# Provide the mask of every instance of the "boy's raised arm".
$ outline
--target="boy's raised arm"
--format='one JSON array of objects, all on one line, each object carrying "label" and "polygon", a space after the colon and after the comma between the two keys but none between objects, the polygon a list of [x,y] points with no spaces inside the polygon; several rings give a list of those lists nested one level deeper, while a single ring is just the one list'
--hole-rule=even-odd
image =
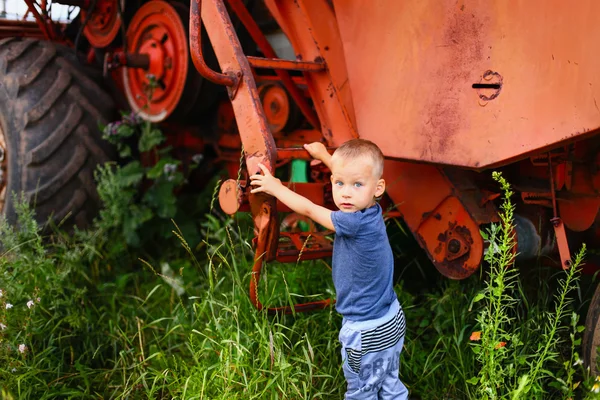
[{"label": "boy's raised arm", "polygon": [[331,171],[331,160],[332,156],[329,153],[323,143],[318,142],[314,142],[309,144],[304,144],[304,147],[314,159],[322,161]]},{"label": "boy's raised arm", "polygon": [[282,185],[280,180],[274,177],[264,165],[258,164],[265,175],[255,174],[250,177],[251,181],[250,184],[255,187],[251,191],[251,193],[266,193],[275,197],[295,212],[308,217],[317,223],[330,230],[335,231],[331,217],[332,211],[324,207],[315,204],[309,200]]}]

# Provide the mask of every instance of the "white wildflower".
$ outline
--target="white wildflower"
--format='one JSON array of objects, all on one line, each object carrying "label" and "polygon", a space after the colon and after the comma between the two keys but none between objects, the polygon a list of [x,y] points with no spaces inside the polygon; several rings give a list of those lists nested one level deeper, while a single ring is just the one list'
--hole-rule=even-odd
[{"label": "white wildflower", "polygon": [[38,296],[36,300],[38,303],[41,302],[41,298],[39,297]]},{"label": "white wildflower", "polygon": [[573,366],[582,365],[583,363],[584,362],[580,359],[578,359],[574,362]]},{"label": "white wildflower", "polygon": [[7,327],[5,324],[1,323],[0,324],[0,330],[5,330]]},{"label": "white wildflower", "polygon": [[11,303],[7,303],[5,307],[6,309],[10,309],[14,307],[13,306]]},{"label": "white wildflower", "polygon": [[12,368],[11,372],[14,373],[17,371],[16,368]]},{"label": "white wildflower", "polygon": [[18,347],[18,351],[21,353],[25,353],[25,352],[27,349],[26,345],[24,344],[20,344]]},{"label": "white wildflower", "polygon": [[4,290],[0,289],[0,298],[3,297],[3,291]]},{"label": "white wildflower", "polygon": [[30,309],[34,306],[34,302],[33,300],[29,300],[27,303],[27,307]]}]

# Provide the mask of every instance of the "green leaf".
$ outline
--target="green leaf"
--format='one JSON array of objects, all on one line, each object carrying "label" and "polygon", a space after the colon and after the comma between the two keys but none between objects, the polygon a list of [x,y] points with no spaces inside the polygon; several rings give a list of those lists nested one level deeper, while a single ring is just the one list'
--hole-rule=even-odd
[{"label": "green leaf", "polygon": [[164,166],[167,164],[172,164],[179,165],[180,163],[179,161],[169,158],[165,158],[160,160],[149,170],[148,170],[146,174],[149,179],[157,179],[163,175],[164,173]]},{"label": "green leaf", "polygon": [[122,124],[117,127],[117,132],[119,136],[124,137],[131,137],[135,132],[135,130],[130,126],[126,124]]},{"label": "green leaf", "polygon": [[481,301],[485,296],[484,294],[480,292],[481,293],[479,293],[474,297],[473,302],[474,303]]},{"label": "green leaf", "polygon": [[123,167],[118,171],[118,176],[121,183],[123,187],[129,187],[137,185],[143,179],[144,173],[144,169],[139,161],[134,161],[129,163]]},{"label": "green leaf", "polygon": [[139,141],[138,147],[141,152],[146,152],[152,149],[162,143],[165,139],[165,137],[159,129],[144,129]]},{"label": "green leaf", "polygon": [[173,218],[175,215],[177,210],[176,203],[176,197],[173,192],[174,184],[162,182],[160,184],[156,184],[149,189],[144,196],[144,201],[153,208],[156,209],[156,214],[161,218]]},{"label": "green leaf", "polygon": [[120,144],[119,147],[119,154],[120,158],[126,158],[132,155],[130,146],[125,145],[121,146]]},{"label": "green leaf", "polygon": [[473,377],[469,379],[466,382],[473,385],[477,385],[479,382],[479,377]]}]

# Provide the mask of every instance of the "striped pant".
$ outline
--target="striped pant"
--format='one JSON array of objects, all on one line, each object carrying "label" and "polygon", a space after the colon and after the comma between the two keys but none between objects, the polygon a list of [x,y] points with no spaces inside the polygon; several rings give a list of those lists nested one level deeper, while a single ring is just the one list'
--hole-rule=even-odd
[{"label": "striped pant", "polygon": [[345,399],[408,399],[408,390],[400,380],[398,375],[399,371],[400,355],[403,346],[406,327],[404,314],[397,300],[391,306],[388,312],[383,317],[373,320],[356,322],[344,320],[339,336],[342,349],[343,370],[347,383],[347,388]]}]

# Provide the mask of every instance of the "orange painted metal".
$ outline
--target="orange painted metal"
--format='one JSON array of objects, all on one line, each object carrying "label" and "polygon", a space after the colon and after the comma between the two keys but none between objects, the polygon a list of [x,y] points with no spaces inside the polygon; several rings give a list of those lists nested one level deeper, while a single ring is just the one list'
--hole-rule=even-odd
[{"label": "orange painted metal", "polygon": [[248,60],[252,68],[277,69],[307,71],[321,71],[325,69],[324,63],[320,62],[294,61],[280,59],[264,58],[248,56]]},{"label": "orange painted metal", "polygon": [[220,188],[218,197],[220,206],[223,211],[224,212],[229,215],[233,215],[239,210],[243,200],[243,191],[239,183],[234,179],[229,179],[222,183]]},{"label": "orange painted metal", "polygon": [[[257,24],[252,17],[243,3],[239,0],[228,0],[229,5],[240,20],[256,44],[266,57],[273,59],[278,57],[271,45],[262,32]],[[310,124],[316,129],[319,125],[319,121],[317,116],[308,103],[301,92],[294,83],[288,72],[277,68],[275,72],[288,92],[299,108],[302,113]]]},{"label": "orange painted metal", "polygon": [[334,232],[312,232],[280,232],[280,242],[277,253],[277,261],[284,263],[296,263],[300,261],[319,259],[331,257],[333,249],[332,241],[326,237]]},{"label": "orange painted metal", "polygon": [[[122,23],[118,11],[117,0],[98,0],[95,7],[90,16],[83,31],[85,36],[93,47],[103,48],[109,46],[118,34]],[[80,13],[83,22],[88,16],[87,7],[82,7]]]},{"label": "orange painted metal", "polygon": [[291,1],[265,0],[265,4],[286,35],[295,50],[297,61],[323,62],[328,66],[326,71],[304,72],[308,90],[313,101],[320,123],[320,129],[329,146],[336,147],[350,139],[358,137],[356,129],[354,114],[353,94],[350,89],[344,54],[336,17],[334,11],[327,0],[297,0]]},{"label": "orange painted metal", "polygon": [[[302,147],[296,148],[278,148],[278,159],[292,159],[311,160],[313,159],[307,151]],[[332,155],[335,150],[335,148],[328,147],[327,150]]]},{"label": "orange painted metal", "polygon": [[[436,167],[391,161],[386,161],[387,192],[403,215],[407,223],[421,244],[428,252],[434,263],[442,273],[454,278],[463,278],[474,272],[478,267],[481,259],[483,244],[477,225],[464,206],[453,194],[453,186]],[[355,128],[354,107],[358,101],[350,87],[350,82],[346,67],[347,63],[334,11],[326,1],[319,0],[307,1],[283,1],[265,0],[266,4],[293,46],[299,60],[310,60],[327,63],[327,71],[304,73],[308,89],[320,119],[322,135],[330,146],[335,147],[358,135]],[[447,238],[456,232],[460,244],[460,256],[439,252],[434,256],[434,250],[447,245],[454,249],[454,242],[450,245]],[[371,68],[378,63],[365,63],[354,59],[352,62]],[[399,144],[387,144],[387,148],[382,146],[385,155]],[[369,86],[372,77],[361,81],[363,86]],[[387,129],[377,134],[382,137],[389,136]],[[360,136],[377,141],[360,131]],[[396,113],[390,112],[386,118],[392,118]],[[377,106],[381,107],[381,101],[374,101]],[[437,210],[441,219],[434,218]],[[396,73],[383,78],[396,77]]]},{"label": "orange painted metal", "polygon": [[[341,37],[356,114],[357,128],[362,137],[375,141],[389,157],[482,169],[487,166],[506,164],[534,152],[594,133],[600,126],[599,100],[600,96],[600,57],[588,51],[600,40],[600,26],[594,17],[600,14],[600,1],[584,0],[575,3],[558,0],[539,1],[492,1],[438,0],[409,1],[333,0]],[[473,84],[486,84],[487,70],[499,74],[502,84],[496,97],[488,102],[480,98],[481,90],[492,93],[494,89],[474,89]]]},{"label": "orange painted metal", "polygon": [[590,228],[594,222],[600,208],[600,197],[598,191],[594,188],[592,178],[592,173],[587,165],[578,164],[572,167],[572,173],[570,174],[572,181],[570,190],[557,201],[558,213],[567,228],[573,231],[579,232],[584,231]]},{"label": "orange painted metal", "polygon": [[206,63],[203,56],[202,49],[201,37],[202,19],[201,15],[202,7],[202,0],[191,0],[190,17],[190,21],[189,30],[191,55],[195,67],[202,76],[215,84],[229,86],[237,86],[240,77],[236,74],[230,72],[220,73],[213,71]]},{"label": "orange painted metal", "polygon": [[[163,121],[171,115],[178,105],[182,97],[188,73],[189,63],[186,30],[176,9],[166,1],[158,0],[153,0],[144,4],[135,14],[127,29],[127,54],[142,54],[149,57],[149,64],[148,69],[138,68],[123,68],[122,72],[128,101],[134,110],[146,119],[155,122]],[[157,85],[151,88],[151,77]]]},{"label": "orange painted metal", "polygon": [[269,128],[272,134],[274,134],[282,131],[290,120],[292,111],[290,102],[287,93],[283,87],[277,84],[266,84],[259,87],[259,96],[261,100]]},{"label": "orange painted metal", "polygon": [[[384,178],[386,182],[386,192],[392,200],[419,243],[427,252],[429,257],[437,269],[444,275],[452,279],[464,279],[476,271],[479,267],[483,253],[483,240],[479,232],[479,226],[460,199],[461,192],[455,193],[452,185],[437,166],[409,163],[386,159],[384,167]],[[493,215],[487,217],[492,220]]]},{"label": "orange painted metal", "polygon": [[[248,174],[259,173],[258,163],[264,164],[272,173],[275,169],[276,149],[273,137],[268,129],[263,109],[248,61],[242,51],[241,46],[222,0],[213,0],[205,1],[200,4],[198,0],[193,0],[190,15],[190,29],[201,26],[200,18],[205,27],[222,70],[240,79],[235,88],[229,88],[230,97],[244,150],[245,163]],[[259,311],[263,306],[258,297],[258,283],[264,262],[275,259],[279,234],[276,203],[272,196],[261,194],[248,194],[250,209],[255,227],[256,253],[250,281],[250,299]],[[192,56],[197,60],[203,59],[198,46],[194,46]],[[198,44],[198,32],[190,32],[190,42]],[[198,69],[198,63],[194,63]]]}]

